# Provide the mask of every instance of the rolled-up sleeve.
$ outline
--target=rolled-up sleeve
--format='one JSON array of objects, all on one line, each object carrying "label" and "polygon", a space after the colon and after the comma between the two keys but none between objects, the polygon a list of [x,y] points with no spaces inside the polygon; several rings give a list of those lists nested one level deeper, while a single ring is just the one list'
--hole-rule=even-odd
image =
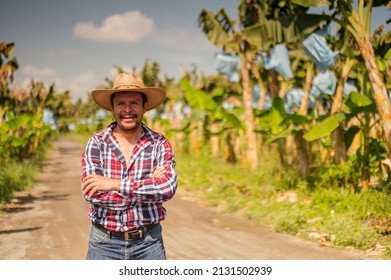
[{"label": "rolled-up sleeve", "polygon": [[[82,169],[81,182],[83,182],[84,178],[89,175],[92,174],[103,176],[105,176],[103,169],[103,158],[102,151],[100,147],[99,139],[93,137],[87,143],[85,151],[82,155],[81,163]],[[90,199],[87,192],[84,196],[84,198],[88,203],[113,210],[124,210],[128,208],[130,203],[130,199],[126,197],[119,192],[115,191],[106,192],[102,191],[97,191]]]},{"label": "rolled-up sleeve", "polygon": [[144,203],[163,202],[172,198],[176,191],[178,183],[177,174],[175,170],[175,166],[174,153],[171,145],[167,139],[165,139],[159,143],[156,150],[157,167],[164,168],[164,176],[160,177],[149,177],[142,180],[121,180],[121,193],[134,197],[138,201]]}]

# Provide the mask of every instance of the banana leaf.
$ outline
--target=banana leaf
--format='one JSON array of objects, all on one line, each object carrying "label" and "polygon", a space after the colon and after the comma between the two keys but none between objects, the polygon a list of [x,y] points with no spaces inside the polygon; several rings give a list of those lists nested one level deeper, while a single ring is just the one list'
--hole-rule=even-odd
[{"label": "banana leaf", "polygon": [[320,139],[324,137],[328,136],[339,126],[341,121],[345,120],[345,115],[346,114],[340,113],[331,116],[325,119],[316,126],[304,134],[303,138],[309,142]]}]

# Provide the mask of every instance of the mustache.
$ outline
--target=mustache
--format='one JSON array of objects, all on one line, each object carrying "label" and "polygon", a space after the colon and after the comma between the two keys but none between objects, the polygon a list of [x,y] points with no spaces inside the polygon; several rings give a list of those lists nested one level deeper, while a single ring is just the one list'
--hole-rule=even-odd
[{"label": "mustache", "polygon": [[138,117],[138,114],[132,113],[128,114],[130,113],[125,113],[127,114],[121,114],[120,117],[123,118],[128,118],[126,117],[134,118]]}]

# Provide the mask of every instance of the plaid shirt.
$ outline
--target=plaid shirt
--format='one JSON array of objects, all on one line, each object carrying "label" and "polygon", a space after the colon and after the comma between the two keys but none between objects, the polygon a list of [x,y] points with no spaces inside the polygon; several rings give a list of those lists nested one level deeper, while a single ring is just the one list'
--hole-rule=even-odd
[{"label": "plaid shirt", "polygon": [[[166,210],[162,205],[164,201],[171,199],[174,195],[177,187],[177,175],[174,169],[175,165],[173,150],[168,140],[162,135],[151,130],[143,124],[144,133],[137,143],[130,159],[125,159],[118,143],[113,133],[116,123],[112,122],[107,128],[93,136],[88,142],[85,151],[82,156],[82,181],[88,174],[94,174],[121,180],[120,191],[97,191],[90,199],[87,194],[83,196],[90,205],[89,218],[94,222],[102,225],[112,231],[130,231],[145,225],[156,223],[166,218]],[[165,168],[165,177],[151,178],[152,173],[158,167]]]}]

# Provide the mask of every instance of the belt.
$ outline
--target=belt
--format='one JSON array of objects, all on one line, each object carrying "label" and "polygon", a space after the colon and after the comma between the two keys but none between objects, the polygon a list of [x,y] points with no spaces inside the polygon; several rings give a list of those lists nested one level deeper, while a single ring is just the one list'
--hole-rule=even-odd
[{"label": "belt", "polygon": [[100,224],[92,222],[92,225],[102,232],[110,236],[111,239],[111,237],[115,237],[120,238],[126,240],[135,240],[142,239],[148,231],[155,227],[158,224],[153,224],[147,225],[135,230],[123,232],[113,231],[111,231],[107,229]]}]

